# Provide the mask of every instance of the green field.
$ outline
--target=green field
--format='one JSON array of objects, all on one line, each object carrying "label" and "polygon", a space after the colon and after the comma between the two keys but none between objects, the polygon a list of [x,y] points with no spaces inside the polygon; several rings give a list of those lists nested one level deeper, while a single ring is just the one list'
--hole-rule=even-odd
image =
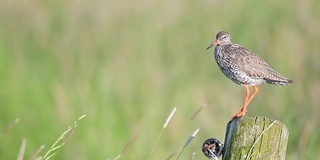
[{"label": "green field", "polygon": [[[291,86],[260,85],[260,91],[249,107],[248,114],[268,117],[280,120],[286,124],[290,133],[287,152],[287,160],[320,159],[320,97],[320,1],[312,0],[296,1],[253,1],[215,1],[203,0],[125,1],[121,0],[71,1],[58,0],[54,1],[44,1],[39,0],[23,1],[2,0],[0,7],[0,132],[0,159],[6,160],[17,159],[23,138],[26,138],[25,159],[29,159],[42,144],[46,146],[39,155],[44,155],[63,132],[81,116],[87,116],[78,122],[78,126],[54,159],[101,160],[112,159],[120,154],[122,159],[147,159],[167,117],[173,107],[177,107],[176,113],[163,133],[150,159],[164,159],[173,154],[175,160],[188,137],[199,127],[199,132],[183,153],[180,160],[188,159],[194,151],[196,159],[208,159],[201,154],[201,145],[208,137],[214,137],[224,141],[225,127],[231,116],[242,107],[245,95],[245,89],[233,83],[222,74],[213,58],[213,50],[205,50],[214,40],[217,32],[224,29],[231,34],[234,42],[242,45],[257,53],[267,61],[273,68],[294,81]],[[5,131],[8,125],[18,117],[20,121],[9,130]],[[203,105],[206,105],[192,121],[191,116]]]}]

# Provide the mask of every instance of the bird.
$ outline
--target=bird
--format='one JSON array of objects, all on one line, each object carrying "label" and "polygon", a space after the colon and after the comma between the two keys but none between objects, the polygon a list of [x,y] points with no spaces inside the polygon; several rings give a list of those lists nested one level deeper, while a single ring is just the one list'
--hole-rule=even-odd
[{"label": "bird", "polygon": [[[264,83],[278,85],[283,86],[287,86],[291,83],[293,83],[293,81],[285,77],[276,71],[264,60],[259,56],[248,49],[238,44],[232,43],[232,38],[228,32],[224,31],[221,31],[217,33],[215,41],[207,47],[207,50],[215,46],[214,53],[214,58],[217,64],[224,75],[235,83],[239,85],[244,86],[246,90],[246,95],[244,104],[240,111],[235,114],[230,120],[246,115],[248,106],[251,101],[255,97],[259,90],[257,86]],[[250,91],[249,87],[253,87],[253,92],[250,96]]]}]

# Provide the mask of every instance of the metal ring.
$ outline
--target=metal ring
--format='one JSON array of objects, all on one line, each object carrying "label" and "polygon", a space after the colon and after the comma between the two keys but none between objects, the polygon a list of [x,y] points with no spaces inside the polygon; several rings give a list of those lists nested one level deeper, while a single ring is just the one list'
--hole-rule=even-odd
[{"label": "metal ring", "polygon": [[209,158],[213,158],[217,159],[217,157],[221,156],[224,145],[218,140],[214,138],[210,138],[208,139],[203,143],[202,147],[202,151],[205,156]]}]

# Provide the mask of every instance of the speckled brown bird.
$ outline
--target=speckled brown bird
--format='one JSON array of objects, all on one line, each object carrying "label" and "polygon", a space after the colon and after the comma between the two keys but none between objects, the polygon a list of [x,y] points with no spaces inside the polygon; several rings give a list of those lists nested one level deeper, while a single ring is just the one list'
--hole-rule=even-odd
[{"label": "speckled brown bird", "polygon": [[[238,85],[245,86],[246,90],[246,96],[244,104],[241,110],[232,117],[232,119],[242,116],[246,114],[248,105],[259,91],[257,85],[264,83],[286,86],[290,83],[293,83],[293,81],[283,76],[270,67],[263,59],[249,50],[237,44],[233,44],[231,40],[232,39],[228,32],[221,31],[216,35],[216,39],[207,49],[207,50],[216,45],[214,52],[214,57],[218,65],[221,70],[227,77]],[[250,96],[249,86],[253,86],[254,90],[252,95]]]}]

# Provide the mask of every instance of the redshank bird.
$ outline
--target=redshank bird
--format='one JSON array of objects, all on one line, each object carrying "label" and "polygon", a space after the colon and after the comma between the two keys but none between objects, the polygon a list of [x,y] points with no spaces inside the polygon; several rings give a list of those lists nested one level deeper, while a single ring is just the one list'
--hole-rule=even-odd
[{"label": "redshank bird", "polygon": [[[241,116],[245,115],[249,104],[258,92],[258,88],[257,85],[264,83],[286,86],[290,83],[293,83],[293,81],[283,76],[270,67],[263,59],[254,53],[240,45],[232,43],[230,34],[224,31],[220,31],[216,36],[216,40],[207,48],[207,50],[214,46],[216,46],[214,50],[214,57],[221,71],[231,80],[237,84],[246,87],[246,96],[244,104],[240,111],[235,114],[231,119],[234,119]],[[251,96],[249,86],[253,86],[254,90]]]}]

